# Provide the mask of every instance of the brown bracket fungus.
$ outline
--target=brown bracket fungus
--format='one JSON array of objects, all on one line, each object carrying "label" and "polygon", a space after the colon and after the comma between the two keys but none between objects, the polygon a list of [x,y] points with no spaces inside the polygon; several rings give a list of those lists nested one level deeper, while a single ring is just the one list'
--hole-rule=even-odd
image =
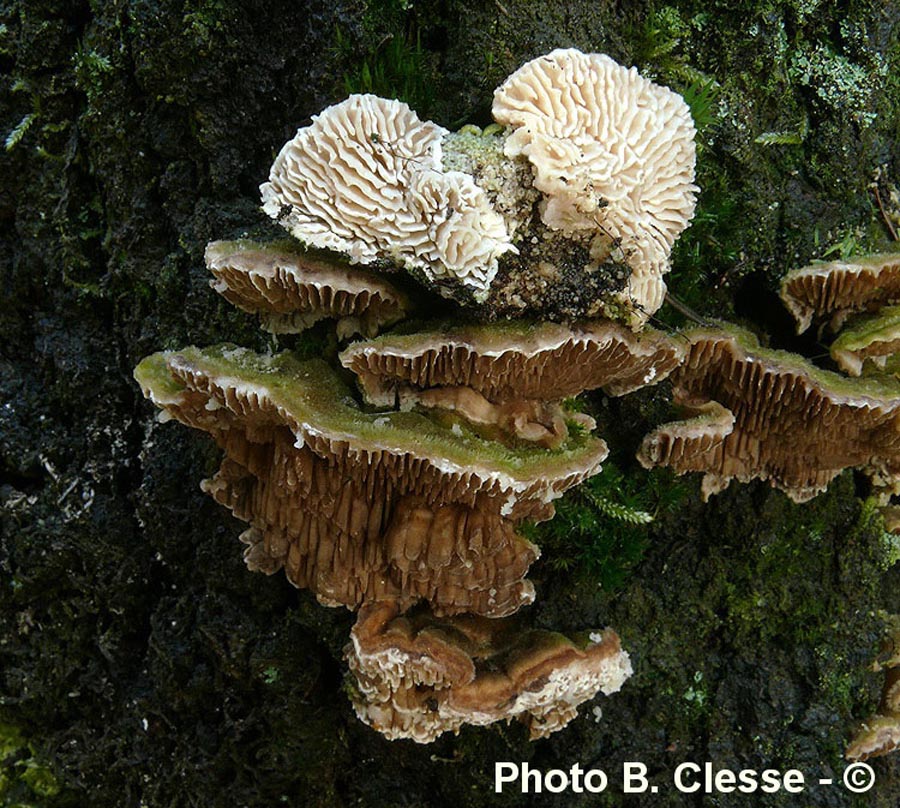
[{"label": "brown bracket fungus", "polygon": [[832,331],[837,331],[850,314],[876,310],[893,303],[900,303],[900,253],[871,255],[842,261],[818,263],[790,272],[783,278],[780,292],[782,300],[796,320],[798,334],[806,331],[814,320],[829,320]]},{"label": "brown bracket fungus", "polygon": [[885,643],[884,658],[875,664],[876,670],[886,670],[885,681],[878,713],[864,722],[850,743],[845,753],[845,757],[850,760],[865,760],[869,758],[888,754],[900,750],[900,617],[894,615],[889,620],[889,633]]},{"label": "brown bracket fungus", "polygon": [[704,471],[703,491],[705,498],[724,489],[733,478],[745,482],[755,479],[767,480],[797,502],[804,502],[824,490],[843,469],[860,467],[880,478],[895,479],[900,472],[900,385],[869,379],[850,379],[815,367],[796,355],[762,348],[753,336],[733,327],[729,329],[700,329],[684,333],[690,347],[684,364],[672,374],[675,402],[701,414],[690,421],[664,424],[645,438],[637,458],[647,467],[665,464],[679,473]]},{"label": "brown bracket fungus", "polygon": [[505,146],[507,157],[525,156],[534,167],[534,184],[545,196],[541,219],[551,229],[592,235],[591,254],[602,261],[614,249],[621,248],[632,273],[624,294],[625,302],[636,307],[641,321],[661,307],[666,289],[662,276],[668,269],[668,257],[674,241],[690,222],[695,208],[695,131],[689,108],[679,95],[644,78],[601,54],[586,54],[574,49],[560,49],[525,64],[496,89],[492,113],[496,121],[514,129]]},{"label": "brown bracket fungus", "polygon": [[533,599],[533,587],[524,578],[538,549],[515,532],[514,525],[523,519],[549,519],[553,514],[552,499],[598,471],[608,449],[602,441],[581,434],[554,453],[535,448],[513,450],[461,430],[452,430],[416,413],[363,413],[333,371],[323,361],[299,362],[287,352],[271,358],[228,346],[203,350],[191,349],[147,357],[134,372],[146,395],[170,416],[211,434],[227,455],[218,474],[204,484],[205,490],[252,526],[244,535],[248,566],[270,573],[282,567],[295,586],[311,588],[323,603],[354,608],[372,600],[396,599],[403,608],[423,598],[431,601],[437,613],[509,614]]},{"label": "brown bracket fungus", "polygon": [[377,406],[418,406],[455,411],[475,424],[494,424],[517,438],[553,448],[567,438],[566,419],[590,430],[595,426],[591,418],[563,410],[561,400],[601,386],[609,395],[621,395],[665,378],[682,361],[682,346],[649,329],[638,335],[611,321],[596,321],[573,325],[514,323],[451,328],[405,335],[391,335],[352,344],[341,355],[341,362],[358,376],[367,401]]},{"label": "brown bracket fungus", "polygon": [[515,718],[527,724],[532,738],[541,738],[563,727],[577,715],[577,706],[601,692],[607,695],[617,692],[633,671],[627,653],[621,650],[618,636],[611,630],[591,632],[573,640],[552,631],[523,630],[515,619],[487,619],[467,615],[439,620],[425,610],[401,615],[394,604],[375,604],[362,608],[345,652],[355,684],[352,700],[358,717],[390,739],[406,738],[428,744],[445,732],[457,732],[463,724],[485,725]]},{"label": "brown bracket fungus", "polygon": [[406,297],[382,278],[371,273],[351,268],[335,256],[318,256],[284,244],[266,245],[245,241],[228,242],[219,241],[208,244],[205,255],[207,267],[215,277],[211,287],[241,310],[258,315],[265,330],[275,333],[299,333],[322,319],[336,319],[338,337],[344,339],[359,334],[370,337],[403,318],[408,307]]},{"label": "brown bracket fungus", "polygon": [[484,192],[468,174],[441,168],[441,140],[448,132],[436,124],[420,120],[405,103],[369,95],[355,95],[323,111],[283,146],[261,191],[264,210],[305,244],[346,253],[353,261],[366,264],[389,259],[422,271],[429,280],[452,279],[471,289],[477,297],[485,296],[497,270],[498,257],[514,249],[502,216],[492,208]]}]

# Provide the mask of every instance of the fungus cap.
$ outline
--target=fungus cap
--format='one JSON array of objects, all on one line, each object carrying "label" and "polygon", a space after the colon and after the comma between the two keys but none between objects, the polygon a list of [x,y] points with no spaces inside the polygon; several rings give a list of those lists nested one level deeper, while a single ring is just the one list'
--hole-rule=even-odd
[{"label": "fungus cap", "polygon": [[341,355],[343,365],[357,374],[367,399],[373,404],[392,405],[401,388],[470,387],[494,403],[517,399],[560,400],[590,389],[603,388],[608,394],[618,396],[665,379],[681,361],[684,348],[661,333],[647,328],[638,335],[610,320],[567,324],[518,322],[462,327],[403,335],[390,335],[351,344]]},{"label": "fungus cap", "polygon": [[573,640],[553,631],[523,630],[518,621],[479,618],[466,615],[437,621],[427,610],[400,616],[395,605],[381,604],[361,609],[344,654],[357,683],[352,701],[359,718],[390,739],[406,738],[426,744],[448,731],[456,733],[464,724],[483,725],[516,718],[528,725],[532,739],[546,736],[562,728],[577,715],[577,706],[601,692],[607,695],[617,692],[633,671],[629,659],[613,630],[589,632]]},{"label": "fungus cap", "polygon": [[867,364],[878,372],[886,370],[893,357],[900,352],[900,306],[886,306],[876,314],[856,318],[842,330],[830,347],[830,354],[840,368],[850,375],[861,376]]},{"label": "fungus cap", "polygon": [[205,254],[207,267],[215,277],[210,286],[241,310],[258,315],[265,329],[274,333],[298,333],[323,319],[336,318],[339,338],[347,338],[357,333],[372,337],[381,329],[402,319],[408,306],[407,298],[381,277],[358,269],[352,269],[334,256],[310,254],[284,244],[268,245],[245,241],[208,243]]},{"label": "fungus cap", "polygon": [[473,612],[495,616],[508,614],[534,599],[533,586],[523,579],[539,550],[515,532],[515,523],[525,518],[542,519],[553,515],[552,499],[598,470],[607,450],[603,442],[582,434],[554,453],[528,448],[514,451],[462,430],[454,431],[416,413],[366,413],[359,410],[330,366],[321,361],[299,362],[288,353],[273,357],[259,356],[240,348],[224,347],[157,354],[141,362],[135,374],[145,392],[168,415],[211,434],[227,454],[218,473],[202,487],[252,528],[244,534],[248,567],[271,573],[283,567],[294,585],[312,589],[324,604],[355,607],[367,601],[394,599],[405,607],[424,597],[441,613]]},{"label": "fungus cap", "polygon": [[506,144],[507,156],[524,156],[533,164],[535,186],[546,196],[541,218],[550,228],[568,231],[597,231],[600,240],[621,244],[633,272],[625,295],[648,315],[660,308],[666,291],[662,276],[667,271],[670,248],[693,217],[695,205],[695,130],[689,108],[679,95],[640,76],[635,68],[625,68],[603,54],[585,54],[575,49],[557,49],[522,66],[495,91],[493,113],[496,121],[514,129]]},{"label": "fungus cap", "polygon": [[841,261],[819,262],[787,273],[781,282],[780,297],[797,322],[797,333],[805,332],[815,319],[830,318],[831,330],[838,330],[849,314],[875,310],[893,303],[900,303],[900,253],[863,256]]},{"label": "fungus cap", "polygon": [[422,120],[404,103],[371,95],[353,95],[344,101],[325,109],[283,146],[271,169],[269,181],[260,187],[264,210],[304,243],[345,253],[355,262],[368,263],[385,258],[422,271],[429,280],[451,279],[471,289],[477,297],[485,295],[497,270],[497,257],[514,249],[502,217],[492,209],[485,194],[466,173],[445,170],[441,166],[441,139],[448,131],[433,123]]}]

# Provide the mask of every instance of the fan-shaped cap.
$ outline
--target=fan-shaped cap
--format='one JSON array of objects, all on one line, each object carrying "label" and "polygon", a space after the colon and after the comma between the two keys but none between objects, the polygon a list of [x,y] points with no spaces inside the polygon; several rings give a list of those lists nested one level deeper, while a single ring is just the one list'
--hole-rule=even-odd
[{"label": "fan-shaped cap", "polygon": [[383,604],[362,608],[344,653],[357,683],[352,698],[358,717],[390,739],[406,738],[428,744],[446,731],[457,733],[463,724],[484,725],[514,717],[528,724],[532,738],[544,737],[563,727],[577,715],[577,706],[602,691],[606,696],[618,691],[632,672],[630,661],[613,630],[596,631],[572,640],[556,632],[524,630],[516,620],[493,620],[468,616],[439,620],[425,610],[400,616],[395,605]]},{"label": "fan-shaped cap", "polygon": [[585,54],[575,49],[559,49],[525,64],[495,91],[493,114],[496,121],[515,129],[505,145],[508,156],[525,155],[534,168],[536,187],[546,195],[542,219],[551,228],[571,231],[598,230],[601,242],[620,242],[633,272],[626,295],[647,314],[655,312],[663,303],[668,256],[675,239],[687,227],[695,209],[695,131],[689,108],[679,95],[640,76],[635,68],[627,69],[603,54]]},{"label": "fan-shaped cap", "polygon": [[519,322],[454,328],[403,335],[391,335],[353,343],[341,355],[342,364],[356,373],[369,402],[391,406],[402,389],[467,386],[494,402],[527,399],[553,401],[573,396],[587,389],[603,388],[609,395],[621,395],[662,380],[681,362],[684,348],[661,333],[648,328],[638,334],[608,320],[565,325],[550,323],[531,324]]},{"label": "fan-shaped cap", "polygon": [[442,613],[473,612],[494,615],[508,614],[533,599],[533,587],[523,579],[538,550],[514,531],[514,520],[550,518],[553,499],[598,470],[607,450],[604,443],[582,434],[555,453],[529,448],[514,451],[462,430],[452,430],[416,413],[361,413],[334,372],[323,361],[299,362],[288,353],[269,358],[228,346],[204,350],[190,349],[148,357],[135,372],[146,394],[171,417],[210,433],[227,453],[220,470],[203,488],[252,526],[242,537],[249,547],[245,555],[249,566],[269,573],[283,567],[294,584],[313,589],[323,602],[354,607],[371,600],[397,599],[403,606],[425,597]]},{"label": "fan-shaped cap", "polygon": [[895,480],[900,473],[900,384],[872,379],[851,379],[817,368],[793,354],[761,348],[753,336],[736,328],[710,329],[691,330],[684,335],[690,345],[685,363],[672,374],[675,401],[692,408],[706,406],[705,416],[692,422],[663,425],[646,438],[638,457],[646,465],[667,465],[679,472],[705,471],[704,494],[721,491],[732,480],[767,479],[799,503],[820,493],[845,468],[859,467]]},{"label": "fan-shaped cap", "polygon": [[467,286],[478,296],[486,294],[497,269],[497,257],[514,249],[501,216],[492,209],[484,193],[466,173],[442,171],[440,143],[447,131],[433,123],[420,120],[405,103],[369,95],[351,95],[347,100],[324,110],[283,147],[271,169],[269,181],[261,186],[263,209],[304,243],[347,253],[355,262],[370,263],[379,259],[393,260],[423,271],[430,280],[448,278]]},{"label": "fan-shaped cap", "polygon": [[837,330],[849,314],[876,310],[891,303],[900,303],[900,253],[878,254],[840,261],[817,263],[789,272],[782,280],[780,293],[782,300],[796,320],[798,334],[806,331],[815,319],[830,318],[832,330]]},{"label": "fan-shaped cap", "polygon": [[265,245],[247,241],[215,241],[207,246],[205,256],[207,267],[215,277],[211,287],[240,309],[258,315],[265,329],[274,333],[298,333],[323,319],[336,318],[339,338],[347,338],[355,334],[374,336],[380,329],[402,319],[408,306],[407,298],[381,277],[349,266],[334,256],[314,254],[297,250],[286,244]]}]

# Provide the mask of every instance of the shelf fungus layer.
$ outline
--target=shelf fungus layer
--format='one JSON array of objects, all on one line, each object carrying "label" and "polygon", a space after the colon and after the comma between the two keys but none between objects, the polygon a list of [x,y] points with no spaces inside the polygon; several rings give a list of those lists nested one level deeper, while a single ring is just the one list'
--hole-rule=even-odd
[{"label": "shelf fungus layer", "polygon": [[359,718],[390,739],[404,738],[427,744],[446,732],[457,732],[464,724],[481,725],[516,718],[527,725],[532,738],[544,737],[562,728],[577,715],[577,706],[601,692],[607,695],[617,692],[633,671],[629,659],[612,629],[586,633],[572,639],[555,632],[522,629],[517,619],[494,620],[468,615],[440,620],[425,610],[402,615],[394,604],[376,604],[362,608],[345,653],[355,684],[351,698]]},{"label": "shelf fungus layer", "polygon": [[817,263],[788,273],[782,280],[780,293],[782,300],[797,322],[797,333],[805,332],[815,320],[829,323],[832,330],[837,331],[849,315],[862,312],[871,312],[893,303],[900,303],[900,253],[871,255],[841,261]]},{"label": "shelf fungus layer", "polygon": [[334,371],[321,361],[298,362],[290,353],[263,357],[240,348],[223,346],[156,354],[141,362],[135,374],[146,395],[169,416],[211,434],[227,455],[219,471],[203,488],[251,526],[242,536],[248,567],[270,573],[282,568],[295,586],[312,589],[323,603],[355,607],[372,600],[395,599],[404,607],[424,598],[440,613],[471,612],[494,616],[509,614],[533,599],[533,587],[524,577],[539,550],[514,530],[520,520],[551,518],[554,498],[598,471],[607,451],[604,442],[586,435],[574,436],[556,452],[529,447],[513,450],[462,429],[450,429],[416,412],[362,413]]},{"label": "shelf fungus layer", "polygon": [[635,68],[625,68],[603,54],[586,54],[574,49],[559,49],[524,64],[494,92],[493,115],[497,122],[514,129],[505,146],[506,156],[527,158],[534,170],[534,185],[545,195],[540,217],[550,229],[593,234],[592,254],[604,255],[621,248],[632,271],[623,299],[646,319],[662,305],[666,288],[663,279],[672,245],[693,217],[697,187],[693,182],[696,158],[695,130],[688,106],[679,95],[640,76]]},{"label": "shelf fungus layer", "polygon": [[735,329],[708,329],[685,332],[689,352],[683,365],[672,374],[675,403],[690,410],[691,419],[663,425],[646,437],[637,456],[644,466],[669,466],[679,473],[704,471],[703,490],[705,498],[724,489],[733,478],[745,482],[755,479],[768,480],[795,501],[803,502],[822,492],[843,469],[858,467],[881,479],[896,479],[900,471],[900,384],[873,379],[852,379],[816,368],[796,355],[762,348],[751,334]]},{"label": "shelf fungus layer", "polygon": [[324,319],[336,319],[338,336],[343,339],[358,334],[370,337],[403,318],[408,307],[406,297],[381,277],[349,266],[336,255],[307,252],[285,243],[267,245],[246,241],[215,241],[207,246],[205,257],[207,266],[216,279],[211,282],[212,288],[243,311],[258,315],[265,330],[275,333],[298,333]]},{"label": "shelf fungus layer", "polygon": [[393,261],[422,272],[431,281],[451,280],[469,288],[478,297],[486,297],[502,254],[515,250],[502,216],[492,208],[484,192],[467,173],[442,169],[441,140],[449,132],[434,123],[423,121],[404,103],[371,95],[351,95],[347,100],[325,109],[283,146],[270,171],[269,181],[260,186],[264,210],[305,244],[346,253],[355,262]]},{"label": "shelf fungus layer", "polygon": [[592,430],[593,420],[582,414],[565,411],[560,402],[585,390],[602,387],[609,395],[621,395],[665,378],[682,360],[682,347],[659,332],[645,330],[640,336],[611,321],[596,321],[567,326],[550,323],[531,324],[520,322],[444,329],[405,335],[391,335],[352,344],[341,355],[342,364],[357,374],[366,399],[375,406],[422,407],[457,412],[473,424],[494,425],[507,434],[552,448],[567,438],[567,421]]}]

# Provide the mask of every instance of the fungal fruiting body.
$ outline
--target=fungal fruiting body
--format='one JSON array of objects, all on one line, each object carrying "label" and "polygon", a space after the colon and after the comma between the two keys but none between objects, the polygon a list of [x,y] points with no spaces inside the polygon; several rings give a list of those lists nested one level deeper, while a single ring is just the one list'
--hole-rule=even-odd
[{"label": "fungal fruiting body", "polygon": [[600,692],[607,695],[617,692],[633,670],[627,653],[621,649],[619,638],[612,630],[588,631],[573,639],[556,632],[523,629],[514,618],[494,620],[472,616],[438,619],[427,610],[418,609],[402,616],[392,604],[375,604],[362,608],[344,653],[356,681],[352,701],[359,718],[389,738],[407,738],[428,744],[446,731],[458,732],[463,724],[484,725],[514,717],[527,725],[532,738],[544,737],[568,724],[576,715],[578,705]]},{"label": "fungal fruiting body", "polygon": [[524,65],[495,91],[493,115],[505,129],[487,134],[470,127],[456,134],[419,118],[405,103],[359,94],[324,110],[283,147],[261,189],[264,210],[305,244],[340,251],[359,263],[394,263],[421,275],[443,293],[453,297],[461,289],[498,312],[555,310],[563,316],[614,315],[632,325],[641,325],[663,302],[670,249],[693,215],[696,195],[694,129],[688,108],[680,96],[601,55],[561,49]]},{"label": "fungal fruiting body", "polygon": [[335,319],[338,337],[345,339],[357,334],[372,337],[380,330],[404,318],[409,306],[407,297],[381,276],[352,267],[333,254],[312,254],[291,244],[261,244],[249,241],[217,242],[209,243],[205,252],[206,266],[214,276],[211,287],[240,309],[258,315],[263,329],[275,333],[298,333],[325,319]]},{"label": "fungal fruiting body", "polygon": [[832,331],[837,331],[849,315],[862,312],[871,312],[891,304],[900,303],[900,253],[870,255],[840,261],[820,262],[787,273],[781,283],[780,294],[783,302],[796,320],[798,334],[806,331],[814,320],[829,324]]},{"label": "fungal fruiting body", "polygon": [[[662,304],[670,249],[694,212],[694,127],[681,97],[598,55],[562,49],[525,65],[496,90],[493,112],[499,125],[453,133],[420,118],[403,102],[356,94],[324,110],[282,147],[261,190],[263,209],[298,240],[298,245],[214,241],[205,254],[214,289],[274,333],[297,333],[322,320],[335,320],[338,338],[368,337],[342,353],[344,367],[357,374],[366,404],[360,404],[327,360],[298,361],[289,351],[265,357],[231,345],[160,353],[143,360],[135,374],[145,394],[167,415],[210,434],[226,454],[220,469],[202,488],[250,526],[242,535],[248,568],[270,574],[283,569],[294,586],[311,589],[323,604],[361,610],[345,656],[355,679],[353,703],[361,718],[388,736],[428,741],[445,731],[517,717],[539,738],[567,724],[585,698],[617,691],[632,669],[611,629],[576,637],[527,629],[509,617],[535,597],[527,572],[540,550],[519,533],[521,523],[552,518],[553,500],[598,471],[608,451],[591,418],[563,400],[591,388],[616,396],[662,380],[681,363],[685,349],[654,331],[636,334],[620,325],[588,318],[610,316],[635,329]],[[411,302],[384,274],[398,270],[492,319],[528,313],[565,319],[569,325],[523,323],[441,328],[371,339],[406,316]]]},{"label": "fungal fruiting body", "polygon": [[715,329],[699,329],[683,334],[690,344],[685,362],[672,375],[675,401],[689,411],[689,420],[661,426],[645,438],[638,456],[644,466],[666,465],[679,472],[704,471],[703,490],[705,497],[723,490],[731,480],[765,479],[799,503],[823,491],[843,469],[859,467],[881,479],[896,480],[900,471],[900,385],[889,380],[851,379],[817,368],[797,355],[762,348],[752,335],[734,327]]},{"label": "fungal fruiting body", "polygon": [[341,354],[341,362],[358,375],[366,400],[377,406],[417,407],[455,412],[474,424],[497,427],[501,433],[554,449],[563,444],[568,434],[568,423],[591,431],[596,424],[588,416],[566,409],[561,401],[589,389],[602,388],[610,395],[619,395],[663,380],[682,360],[682,347],[653,329],[638,335],[611,321],[584,322],[571,325],[519,322],[455,327],[355,342]]},{"label": "fungal fruiting body", "polygon": [[884,670],[885,677],[881,700],[877,713],[863,722],[846,749],[845,757],[850,760],[861,760],[884,755],[900,750],[900,616],[892,615],[887,618],[888,630],[881,657],[875,666],[875,670]]},{"label": "fungal fruiting body", "polygon": [[345,253],[364,265],[380,259],[393,259],[405,266],[422,271],[429,280],[438,281],[450,276],[479,296],[485,296],[496,273],[499,255],[514,250],[502,217],[490,207],[486,195],[468,175],[441,167],[441,141],[447,131],[435,124],[421,120],[405,103],[369,95],[354,95],[313,117],[313,123],[285,144],[272,167],[268,182],[260,186],[264,210],[304,243]]},{"label": "fungal fruiting body", "polygon": [[552,500],[597,471],[608,450],[602,441],[582,434],[552,454],[533,446],[512,450],[467,431],[445,427],[415,412],[365,413],[353,404],[348,391],[325,362],[298,362],[288,353],[268,358],[232,346],[202,350],[190,349],[151,356],[139,365],[136,374],[147,396],[174,418],[211,434],[227,454],[219,472],[204,484],[205,490],[251,526],[244,536],[248,565],[270,573],[283,568],[294,585],[312,589],[323,603],[356,608],[366,602],[390,599],[405,607],[426,598],[438,614],[475,613],[494,616],[508,615],[533,599],[533,586],[524,578],[539,550],[514,530],[523,519],[547,519],[553,515]]},{"label": "fungal fruiting body", "polygon": [[695,131],[689,109],[681,96],[640,76],[635,68],[625,68],[603,54],[584,54],[576,49],[560,49],[527,63],[508,78],[495,92],[493,112],[496,121],[513,129],[504,149],[508,157],[526,156],[534,169],[534,185],[545,195],[540,217],[550,229],[591,235],[591,256],[606,256],[614,249],[621,249],[632,272],[623,297],[645,317],[661,307],[666,289],[662,279],[673,243],[690,222],[695,209]]}]

